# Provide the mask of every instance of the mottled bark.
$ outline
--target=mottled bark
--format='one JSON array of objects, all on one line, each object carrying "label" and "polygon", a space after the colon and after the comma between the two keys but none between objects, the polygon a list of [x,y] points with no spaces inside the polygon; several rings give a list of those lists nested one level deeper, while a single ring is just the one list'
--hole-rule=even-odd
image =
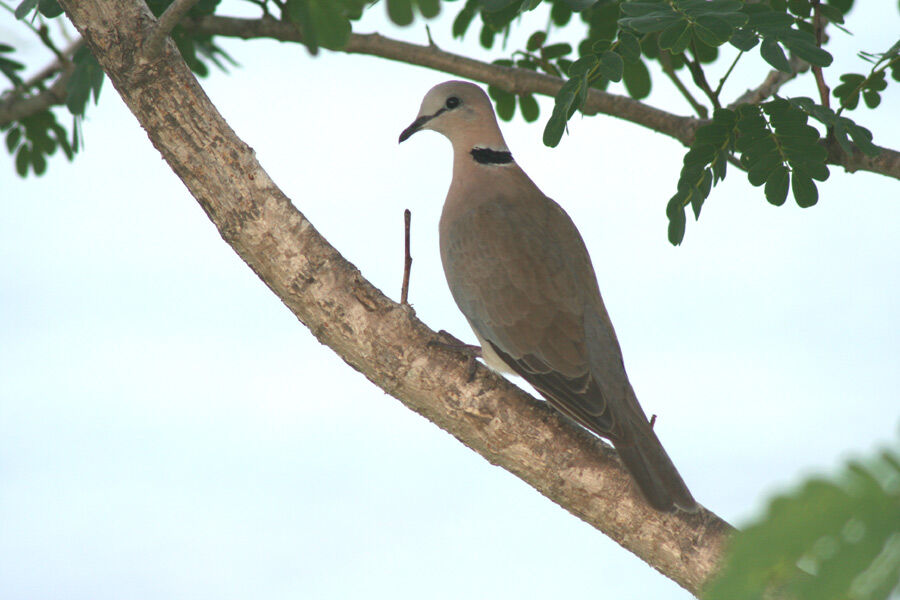
[{"label": "mottled bark", "polygon": [[481,367],[469,382],[465,357],[428,344],[438,335],[418,320],[410,310],[391,301],[369,283],[313,227],[266,174],[247,145],[238,138],[216,110],[169,40],[154,57],[144,58],[142,51],[154,28],[154,19],[140,0],[61,0],[62,5],[157,149],[207,213],[223,238],[314,335],[370,380],[495,464],[511,471],[558,504],[588,522],[696,595],[721,558],[730,526],[712,513],[665,515],[652,511],[638,495],[611,448],[504,380]]}]

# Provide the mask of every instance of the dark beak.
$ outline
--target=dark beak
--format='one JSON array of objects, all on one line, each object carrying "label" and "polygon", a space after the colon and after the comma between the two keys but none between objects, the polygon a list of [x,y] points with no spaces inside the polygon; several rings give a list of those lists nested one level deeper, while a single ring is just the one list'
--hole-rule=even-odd
[{"label": "dark beak", "polygon": [[423,127],[434,115],[426,115],[419,117],[408,127],[400,134],[398,143],[402,143]]}]

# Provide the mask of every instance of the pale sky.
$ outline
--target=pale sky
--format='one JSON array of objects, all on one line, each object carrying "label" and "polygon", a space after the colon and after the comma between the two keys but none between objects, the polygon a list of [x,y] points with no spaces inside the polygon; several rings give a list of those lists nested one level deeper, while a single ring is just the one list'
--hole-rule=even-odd
[{"label": "pale sky", "polygon": [[[507,472],[487,462],[374,386],[318,342],[235,255],[161,158],[107,81],[83,128],[87,147],[72,164],[57,156],[42,179],[19,180],[8,157],[0,166],[0,584],[5,599],[488,598],[602,597],[640,600],[687,599],[689,594]],[[610,117],[574,118],[559,148],[545,149],[540,136],[552,103],[542,98],[540,123],[528,125],[519,118],[501,126],[520,166],[573,216],[587,242],[633,383],[647,412],[660,415],[655,428],[698,501],[737,526],[758,513],[768,495],[896,439],[900,408],[900,250],[900,183],[867,172],[849,176],[834,166],[814,208],[774,207],[737,172],[712,191],[698,224],[690,220],[682,247],[667,243],[665,205],[674,190],[684,151],[677,142]],[[397,300],[402,272],[402,212],[411,208],[414,264],[409,299],[427,325],[475,341],[446,289],[437,252],[437,220],[450,177],[450,144],[427,132],[398,147],[397,135],[415,117],[422,95],[447,75],[374,58],[327,53],[313,59],[299,45],[221,40],[242,67],[201,82],[215,104],[302,213],[377,286]],[[866,68],[854,50],[885,50],[900,29],[899,11],[861,2],[847,23],[856,38],[834,30],[836,62],[826,77]],[[875,143],[900,148],[900,86],[892,82],[878,111],[859,109],[850,115],[875,131]],[[497,59],[477,48],[477,30],[462,43],[449,37],[450,14],[430,26],[437,44],[447,50]],[[387,25],[380,5],[356,28],[424,43],[422,23],[400,31]],[[725,89],[730,98],[759,82],[766,71],[755,58],[741,62]],[[650,103],[685,115],[690,109],[658,72]],[[40,51],[6,13],[0,13],[0,38]],[[811,79],[785,87],[785,94],[814,96]],[[538,14],[519,32],[522,39],[544,22]],[[248,9],[233,1],[222,12],[233,15]]]}]

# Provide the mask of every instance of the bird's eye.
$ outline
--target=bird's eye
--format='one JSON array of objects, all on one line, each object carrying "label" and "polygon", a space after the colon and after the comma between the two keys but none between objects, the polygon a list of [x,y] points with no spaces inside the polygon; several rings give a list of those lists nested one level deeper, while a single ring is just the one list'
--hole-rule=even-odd
[{"label": "bird's eye", "polygon": [[458,107],[461,102],[459,98],[455,96],[451,96],[446,100],[445,105],[447,109],[452,109]]}]

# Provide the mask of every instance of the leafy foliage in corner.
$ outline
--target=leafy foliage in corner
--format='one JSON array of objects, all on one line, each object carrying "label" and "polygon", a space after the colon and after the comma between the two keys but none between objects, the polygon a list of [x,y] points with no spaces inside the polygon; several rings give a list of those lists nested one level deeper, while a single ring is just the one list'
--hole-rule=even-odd
[{"label": "leafy foliage in corner", "polygon": [[[286,0],[282,3],[277,3],[282,12],[282,18],[296,24],[303,36],[305,45],[311,54],[316,55],[320,47],[333,50],[344,48],[352,30],[351,21],[360,19],[366,0]],[[267,3],[262,2],[264,8]]]},{"label": "leafy foliage in corner", "polygon": [[407,26],[412,24],[414,20],[414,12],[418,12],[424,19],[432,19],[439,15],[441,7],[440,0],[386,0],[387,15],[393,23],[400,26]]},{"label": "leafy foliage in corner", "polygon": [[19,62],[3,56],[4,53],[12,53],[15,49],[9,45],[0,43],[0,73],[4,74],[14,87],[20,87],[24,81],[19,77],[18,72],[24,69],[24,65]]},{"label": "leafy foliage in corner", "polygon": [[741,531],[733,538],[727,560],[719,575],[705,591],[704,600],[756,600],[775,588],[798,600],[884,600],[900,591],[900,458],[898,452],[887,450],[865,463],[851,462],[836,477],[812,477],[794,492],[773,498],[764,517]]},{"label": "leafy foliage in corner", "polygon": [[74,67],[66,87],[66,105],[73,116],[80,117],[84,115],[87,103],[92,92],[96,105],[105,76],[102,69],[87,46],[81,46],[75,53],[72,60]]},{"label": "leafy foliage in corner", "polygon": [[900,82],[900,40],[887,51],[880,54],[864,52],[860,52],[859,57],[873,65],[868,75],[853,73],[843,74],[840,79],[842,83],[833,89],[833,95],[840,100],[841,109],[853,110],[857,107],[861,95],[867,107],[874,109],[881,103],[880,93],[887,88],[886,71],[890,68],[892,80]]},{"label": "leafy foliage in corner", "polygon": [[669,201],[666,210],[669,221],[668,236],[671,243],[677,245],[683,241],[686,224],[685,209],[691,205],[695,219],[699,219],[701,208],[713,186],[725,177],[731,155],[739,155],[738,166],[747,172],[748,181],[754,186],[764,186],[765,198],[774,206],[784,205],[789,189],[799,207],[806,208],[815,205],[819,199],[816,181],[825,181],[829,176],[823,140],[818,130],[807,123],[811,116],[826,127],[848,153],[851,139],[865,153],[875,155],[879,151],[872,143],[872,134],[867,129],[804,96],[788,100],[777,98],[759,105],[743,104],[734,110],[718,109],[709,123],[699,128],[694,141],[684,158],[676,193]]},{"label": "leafy foliage in corner", "polygon": [[[763,186],[766,199],[775,206],[784,204],[790,192],[800,207],[814,206],[818,200],[818,183],[828,178],[824,140],[832,135],[846,152],[853,152],[853,144],[867,154],[878,153],[869,131],[810,98],[782,99],[725,108],[720,96],[729,74],[743,54],[757,48],[761,57],[775,69],[793,74],[800,61],[818,68],[828,67],[834,59],[817,41],[815,22],[841,25],[853,0],[762,0],[752,3],[736,0],[614,0],[596,1],[544,0],[551,5],[548,27],[532,33],[524,48],[513,51],[511,58],[494,61],[497,65],[535,70],[565,79],[544,128],[543,141],[548,146],[558,146],[572,116],[584,108],[591,89],[606,89],[611,83],[622,82],[629,95],[638,100],[648,95],[652,84],[646,62],[658,61],[672,81],[679,79],[677,72],[684,69],[711,106],[705,106],[691,98],[699,116],[705,120],[711,107],[714,118],[700,129],[686,156],[675,194],[668,202],[669,238],[674,245],[682,243],[686,226],[686,210],[689,205],[696,219],[713,187],[726,176],[728,163],[746,172],[752,185]],[[541,4],[541,0],[467,0],[454,21],[454,36],[464,36],[479,15],[482,23],[479,39],[485,48],[492,48],[498,35],[505,38],[517,16]],[[861,95],[874,106],[888,70],[900,74],[900,42],[882,55],[865,55],[874,65],[869,76],[852,76],[848,84],[834,92]],[[493,86],[489,91],[501,119],[511,120],[518,108],[528,122],[539,117],[539,108],[530,96],[519,97]],[[726,43],[738,51],[733,64],[715,88],[707,82],[702,65],[715,61]],[[553,42],[553,29],[567,25],[576,13],[587,26],[587,36],[574,48],[567,42]],[[825,127],[823,133],[807,123],[810,116]]]},{"label": "leafy foliage in corner", "polygon": [[35,175],[40,176],[46,171],[48,158],[60,148],[68,159],[72,160],[78,147],[77,137],[73,137],[72,143],[68,142],[66,130],[57,122],[53,113],[49,109],[27,117],[15,123],[0,127],[0,131],[6,131],[5,142],[8,152],[15,157],[15,169],[21,177],[27,176],[29,170]]}]

